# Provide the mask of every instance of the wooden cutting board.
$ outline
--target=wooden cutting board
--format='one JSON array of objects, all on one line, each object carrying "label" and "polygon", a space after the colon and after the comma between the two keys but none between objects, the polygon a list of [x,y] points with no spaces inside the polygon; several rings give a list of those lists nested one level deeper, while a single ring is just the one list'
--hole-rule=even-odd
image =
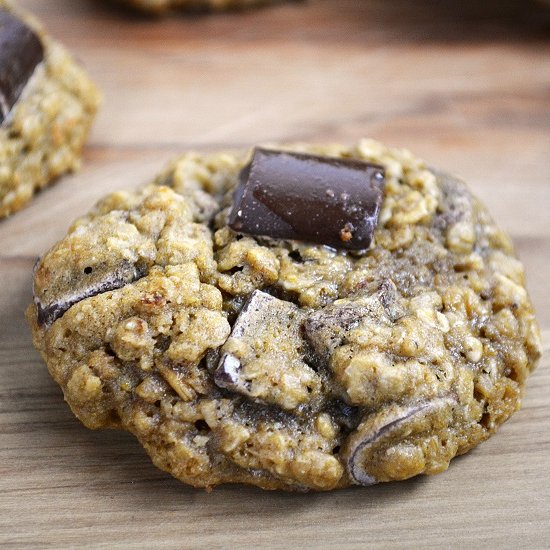
[{"label": "wooden cutting board", "polygon": [[[207,547],[433,547],[540,548],[550,546],[550,30],[550,11],[531,1],[483,0],[324,0],[295,3],[244,14],[176,17],[151,20],[108,7],[96,0],[20,0],[82,59],[105,92],[105,102],[87,148],[82,171],[39,195],[29,207],[0,225],[0,543],[10,547],[188,548]],[[435,165],[464,176],[513,238],[527,269],[529,287],[539,315],[546,355],[529,381],[524,406],[492,439],[456,461],[444,475],[327,494],[292,495],[238,486],[219,488],[209,494],[186,487],[153,467],[135,440],[125,433],[88,431],[75,420],[32,346],[22,312],[31,298],[31,270],[36,258],[64,234],[69,222],[109,190],[134,187],[150,179],[170,157],[191,148],[202,150],[246,146],[262,141],[354,141],[364,135],[409,148]]]}]

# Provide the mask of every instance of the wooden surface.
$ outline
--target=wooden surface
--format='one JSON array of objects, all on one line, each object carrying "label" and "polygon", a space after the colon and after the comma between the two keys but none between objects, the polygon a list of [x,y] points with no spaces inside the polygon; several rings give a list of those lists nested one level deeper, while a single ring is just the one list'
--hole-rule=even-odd
[{"label": "wooden surface", "polygon": [[[245,14],[172,18],[151,21],[84,0],[20,0],[84,61],[105,92],[105,102],[87,149],[83,171],[38,196],[32,205],[0,226],[0,543],[10,547],[196,548],[201,547],[428,547],[541,548],[550,546],[550,106],[550,11],[526,0],[418,0],[311,0]],[[31,269],[36,257],[63,235],[69,222],[108,190],[135,186],[151,178],[170,157],[189,148],[208,149],[248,146],[263,140],[352,141],[366,135],[413,150],[431,163],[464,176],[512,236],[526,265],[530,290],[538,312],[546,355],[529,381],[523,408],[489,441],[454,463],[444,475],[328,494],[290,495],[237,486],[217,489],[210,494],[188,488],[153,467],[137,443],[127,433],[86,431],[72,416],[32,345],[22,312],[30,299]]]}]

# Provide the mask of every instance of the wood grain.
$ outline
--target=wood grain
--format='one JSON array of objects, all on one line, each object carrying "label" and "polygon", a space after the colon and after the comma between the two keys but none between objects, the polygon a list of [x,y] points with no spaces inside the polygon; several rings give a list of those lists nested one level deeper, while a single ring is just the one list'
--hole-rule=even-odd
[{"label": "wood grain", "polygon": [[[314,0],[236,15],[176,16],[155,21],[131,15],[93,0],[20,0],[20,4],[34,12],[88,67],[105,92],[105,103],[86,150],[83,170],[39,195],[26,210],[0,224],[0,542],[7,547],[187,548],[236,547],[456,547],[541,548],[550,546],[550,256],[550,11],[531,1],[371,0]],[[524,407],[493,438],[457,461],[442,476],[320,495],[286,495],[237,486],[217,489],[210,494],[187,488],[153,467],[132,436],[114,431],[91,432],[75,421],[33,347],[22,313],[30,299],[31,271],[35,258],[62,236],[71,220],[109,190],[135,186],[151,178],[170,157],[190,148],[201,150],[247,146],[262,141],[352,141],[367,135],[415,151],[433,164],[463,175],[514,239],[527,270],[530,291],[538,312],[546,354],[528,384]]]}]

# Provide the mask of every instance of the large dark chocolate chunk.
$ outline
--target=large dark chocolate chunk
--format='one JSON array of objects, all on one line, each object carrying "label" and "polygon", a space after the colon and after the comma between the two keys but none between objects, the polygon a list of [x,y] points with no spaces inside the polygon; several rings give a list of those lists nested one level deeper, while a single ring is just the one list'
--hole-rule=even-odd
[{"label": "large dark chocolate chunk", "polygon": [[27,83],[31,77],[37,65],[43,60],[44,52],[43,46],[39,38],[26,24],[6,10],[0,8],[0,124],[2,124],[21,95]]},{"label": "large dark chocolate chunk", "polygon": [[256,148],[250,163],[240,173],[240,183],[235,194],[233,207],[230,214],[229,225],[234,231],[260,236],[305,241],[340,248],[360,250],[370,247],[374,230],[377,224],[383,194],[384,178],[384,167],[362,161]]}]

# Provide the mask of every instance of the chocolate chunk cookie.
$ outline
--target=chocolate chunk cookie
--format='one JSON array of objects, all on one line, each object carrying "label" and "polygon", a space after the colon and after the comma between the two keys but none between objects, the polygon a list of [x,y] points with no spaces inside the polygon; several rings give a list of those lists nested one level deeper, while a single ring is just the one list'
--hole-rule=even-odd
[{"label": "chocolate chunk cookie", "polygon": [[0,0],[0,219],[18,210],[27,203],[35,192],[49,184],[65,172],[76,169],[79,165],[81,151],[99,103],[99,92],[84,72],[64,49],[45,34],[35,20],[14,10],[9,2]]},{"label": "chocolate chunk cookie", "polygon": [[[409,153],[365,139],[354,146],[299,146],[238,154],[186,155],[174,161],[153,183],[135,192],[114,193],[103,200],[36,264],[33,303],[27,313],[35,343],[75,414],[89,428],[115,427],[128,430],[138,438],[157,466],[197,488],[238,481],[269,489],[324,490],[396,480],[445,471],[453,457],[466,452],[490,436],[519,408],[525,381],[541,354],[539,332],[525,286],[523,267],[513,253],[512,244],[461,180],[433,169]],[[301,206],[282,209],[290,188]],[[240,218],[247,226],[234,226]]]},{"label": "chocolate chunk cookie", "polygon": [[180,9],[190,11],[210,11],[233,10],[241,10],[275,3],[282,0],[110,0],[120,4],[128,6],[148,13],[159,14],[167,12],[171,10]]}]

